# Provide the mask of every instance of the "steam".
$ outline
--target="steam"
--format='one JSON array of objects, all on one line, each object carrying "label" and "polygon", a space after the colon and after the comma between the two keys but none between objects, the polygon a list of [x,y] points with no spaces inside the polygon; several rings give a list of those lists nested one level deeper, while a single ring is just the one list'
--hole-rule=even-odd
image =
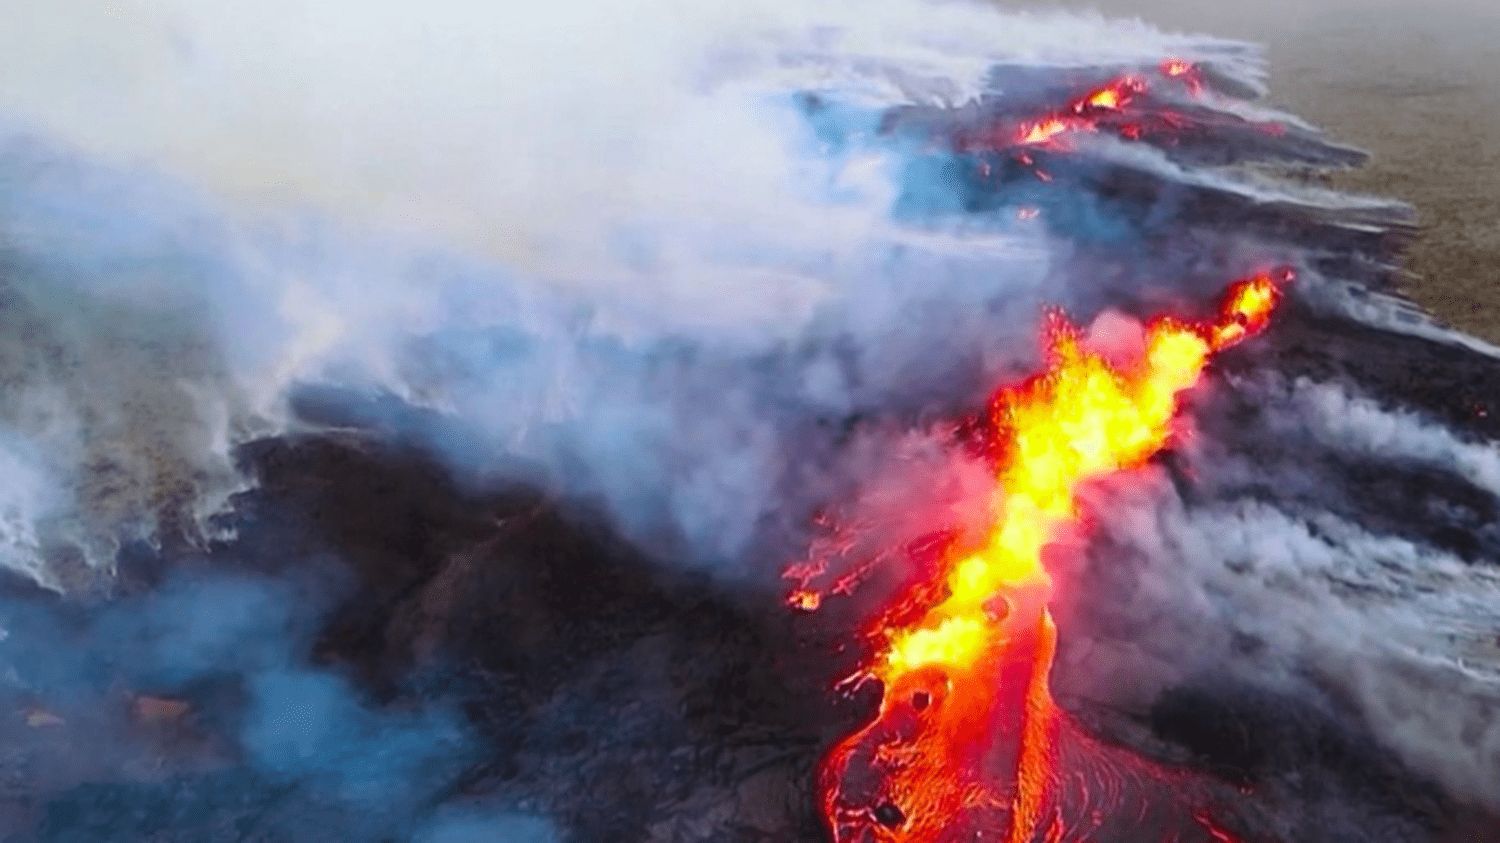
[{"label": "steam", "polygon": [[[972,525],[993,505],[982,463],[940,422],[980,407],[995,385],[1033,369],[1042,306],[1064,306],[1083,324],[1102,312],[1190,309],[1239,273],[1285,262],[1299,266],[1298,306],[1308,312],[1485,350],[1368,292],[1395,260],[1381,236],[1408,219],[1400,206],[1270,179],[1236,165],[1264,160],[1341,165],[1359,157],[1254,101],[1264,72],[1253,47],[1087,16],[1015,14],[977,5],[908,0],[781,2],[352,3],[23,0],[0,33],[0,360],[0,566],[58,593],[107,592],[121,546],[203,547],[211,519],[247,481],[233,469],[235,448],[258,437],[349,426],[375,428],[436,455],[465,483],[527,483],[598,508],[632,542],[665,562],[760,579],[807,544],[810,516],[832,500],[867,529],[855,555],[920,538],[936,521]],[[1500,773],[1494,672],[1475,665],[1500,582],[1473,560],[1364,517],[1363,502],[1329,490],[1307,455],[1426,469],[1500,496],[1500,458],[1493,444],[1364,396],[1352,384],[1269,378],[1239,380],[1227,391],[1266,405],[1254,429],[1235,428],[1206,403],[1202,435],[1185,458],[1204,482],[1184,498],[1162,472],[1101,489],[1099,544],[1130,563],[1110,568],[1095,548],[1069,572],[1112,605],[1077,604],[1067,677],[1090,695],[1140,709],[1171,685],[1217,669],[1308,695],[1331,686],[1410,765],[1475,801]],[[390,714],[342,677],[310,666],[307,631],[320,610],[270,584],[183,578],[159,600],[124,601],[74,630],[52,615],[5,618],[0,653],[22,679],[6,702],[39,693],[104,705],[81,660],[35,678],[63,641],[122,641],[112,657],[172,691],[230,663],[246,677],[247,717],[233,733],[253,776],[335,804],[354,840],[388,817],[419,839],[449,842],[502,822],[515,839],[549,839],[549,827],[504,808],[433,812],[420,798],[473,743],[455,711]],[[1016,189],[1041,221],[1021,219],[920,129],[1030,108],[1042,89],[1107,69],[1151,68],[1170,55],[1212,70],[1208,151],[1081,138],[1075,182]],[[1112,191],[1116,169],[1151,187],[1128,201]],[[1275,121],[1280,135],[1240,128],[1236,121]]]},{"label": "steam", "polygon": [[[6,718],[6,743],[28,767],[32,789],[53,793],[42,828],[44,838],[151,837],[166,833],[213,835],[225,818],[281,839],[306,839],[312,827],[346,840],[376,840],[398,831],[431,841],[466,840],[485,829],[493,836],[514,828],[518,840],[550,840],[545,823],[501,810],[435,810],[434,805],[474,757],[479,744],[457,711],[432,703],[411,712],[378,707],[345,678],[311,664],[309,651],[321,614],[341,590],[323,565],[308,564],[299,578],[283,580],[229,576],[179,576],[148,596],[122,599],[79,619],[64,608],[20,600],[0,600],[0,620],[6,632],[0,700],[8,710],[43,712],[30,728]],[[172,709],[189,692],[201,700],[235,700],[201,713]],[[153,800],[171,801],[171,810],[119,811],[119,802],[150,805]],[[191,759],[154,772],[151,761],[165,753]],[[233,743],[219,746],[203,733],[227,725]],[[206,775],[202,788],[182,787],[174,776]],[[91,785],[124,771],[125,781]],[[65,737],[49,736],[49,729],[64,730]],[[131,697],[120,699],[122,683]]]},{"label": "steam", "polygon": [[45,476],[31,455],[14,451],[11,447],[0,448],[0,472],[7,480],[5,491],[0,495],[0,564],[40,582],[44,582],[48,572],[36,566],[40,559],[40,541],[35,526],[50,507],[48,486]]},{"label": "steam", "polygon": [[[1229,673],[1249,687],[1276,688],[1360,724],[1413,768],[1437,778],[1448,791],[1479,804],[1494,804],[1487,783],[1500,775],[1500,732],[1494,728],[1500,685],[1491,652],[1500,580],[1487,562],[1467,561],[1419,537],[1382,533],[1373,506],[1364,510],[1343,495],[1372,495],[1369,489],[1343,490],[1311,463],[1284,462],[1278,451],[1348,455],[1388,478],[1392,494],[1408,496],[1403,517],[1442,525],[1459,517],[1421,492],[1422,480],[1401,473],[1401,465],[1437,472],[1450,483],[1471,483],[1493,501],[1493,465],[1500,451],[1494,444],[1464,441],[1410,409],[1387,408],[1340,385],[1267,377],[1235,384],[1262,411],[1254,427],[1197,439],[1185,456],[1190,473],[1205,480],[1186,501],[1159,470],[1101,487],[1089,509],[1099,517],[1099,535],[1088,553],[1062,574],[1064,610],[1078,634],[1062,673],[1074,693],[1132,709],[1145,710],[1165,689]],[[1483,526],[1460,527],[1478,538],[1489,555],[1492,537]]]},{"label": "steam", "polygon": [[[623,228],[640,228],[688,247],[700,232],[661,224],[694,224],[822,244],[836,235],[834,209],[795,200],[805,157],[789,151],[775,98],[803,87],[849,91],[867,105],[968,100],[978,95],[996,59],[1041,64],[1122,63],[1211,49],[1217,45],[1094,18],[997,14],[983,5],[755,1],[711,8],[685,2],[612,4],[582,1],[503,9],[467,0],[441,0],[419,11],[399,2],[233,3],[208,11],[195,4],[129,2],[107,9],[76,0],[25,3],[1,47],[12,57],[0,82],[10,116],[110,159],[161,167],[269,211],[306,205],[378,227],[429,234],[446,246],[465,246],[528,270],[550,274],[617,265],[610,249]],[[800,230],[789,222],[817,210],[817,228]]]},{"label": "steam", "polygon": [[1338,385],[1299,380],[1290,389],[1292,410],[1320,444],[1358,456],[1410,461],[1434,466],[1467,480],[1492,495],[1500,497],[1500,450],[1492,443],[1467,441],[1410,409],[1386,409],[1370,398],[1351,394]]},{"label": "steam", "polygon": [[[726,563],[776,540],[762,522],[808,511],[785,493],[830,467],[828,429],[851,415],[969,404],[1028,355],[1041,303],[1089,307],[1099,291],[1058,281],[1054,238],[1038,227],[919,218],[951,204],[949,176],[909,167],[906,144],[873,136],[882,107],[967,102],[984,92],[995,62],[1078,65],[1207,53],[1252,82],[1259,70],[1234,46],[1088,18],[1008,15],[968,5],[755,3],[708,11],[692,4],[565,3],[512,11],[452,0],[416,10],[404,4],[241,4],[207,13],[192,4],[28,4],[0,47],[14,57],[0,77],[9,188],[6,234],[16,259],[5,284],[22,296],[66,302],[58,343],[88,363],[61,418],[147,405],[106,432],[81,426],[71,444],[46,446],[62,476],[82,472],[101,442],[119,431],[131,458],[117,466],[135,499],[122,511],[152,536],[152,502],[164,495],[220,500],[235,486],[226,452],[237,440],[287,427],[289,398],[309,383],[393,397],[453,422],[410,429],[466,470],[515,475],[601,502],[636,540],[664,554]],[[118,350],[88,340],[119,324],[153,338],[123,373],[108,370]],[[94,568],[108,568],[112,540],[101,522],[83,547]],[[142,463],[138,427],[154,427],[166,453]],[[801,91],[840,105],[811,121]],[[24,376],[52,389],[59,377],[34,367]],[[91,506],[78,487],[69,506],[83,519]],[[36,423],[20,423],[20,436],[43,437]],[[160,313],[120,311],[150,301]]]}]

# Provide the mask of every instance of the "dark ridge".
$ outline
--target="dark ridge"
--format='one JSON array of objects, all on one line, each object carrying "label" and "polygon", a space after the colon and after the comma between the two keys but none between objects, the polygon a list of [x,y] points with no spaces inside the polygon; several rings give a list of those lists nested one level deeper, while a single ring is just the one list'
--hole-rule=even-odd
[{"label": "dark ridge", "polygon": [[1500,367],[1495,359],[1461,345],[1385,330],[1338,316],[1322,314],[1294,305],[1253,350],[1253,357],[1237,356],[1242,363],[1270,366],[1287,378],[1306,377],[1314,381],[1347,384],[1386,407],[1412,409],[1471,442],[1500,442],[1500,407],[1495,404],[1500,391]]},{"label": "dark ridge", "polygon": [[[1396,842],[1432,840],[1448,825],[1453,806],[1438,786],[1416,775],[1380,749],[1377,740],[1353,716],[1336,714],[1302,696],[1283,695],[1261,688],[1216,679],[1211,682],[1181,686],[1164,693],[1150,710],[1149,721],[1156,736],[1189,749],[1199,762],[1220,775],[1299,806],[1288,839],[1308,843],[1377,840]],[[1349,823],[1351,805],[1361,806],[1358,823]]]},{"label": "dark ridge", "polygon": [[1302,436],[1300,427],[1289,427],[1296,414],[1276,388],[1253,381],[1241,387],[1218,390],[1212,400],[1198,402],[1194,410],[1198,424],[1232,455],[1243,458],[1258,469],[1255,478],[1213,475],[1180,485],[1179,491],[1194,506],[1243,499],[1258,500],[1292,513],[1329,513],[1378,535],[1395,536],[1444,551],[1473,564],[1490,564],[1500,556],[1500,502],[1494,494],[1444,466],[1360,450],[1351,452]]},{"label": "dark ridge", "polygon": [[596,522],[578,519],[524,490],[477,496],[456,490],[432,464],[410,452],[347,436],[261,443],[247,456],[262,481],[239,541],[244,558],[272,562],[298,536],[339,555],[354,573],[355,589],[325,628],[318,644],[322,659],[351,664],[390,687],[421,674],[427,696],[437,687],[460,698],[466,713],[491,747],[457,790],[467,796],[484,793],[545,806],[581,840],[641,839],[653,824],[702,819],[676,815],[697,799],[736,806],[745,776],[763,781],[779,801],[745,808],[770,836],[756,837],[728,816],[714,839],[773,839],[811,823],[807,775],[829,722],[819,665],[793,633],[777,595],[730,597],[705,579],[646,562]]},{"label": "dark ridge", "polygon": [[[393,713],[456,706],[478,741],[460,770],[432,783],[431,809],[474,803],[519,807],[553,819],[569,841],[685,839],[737,841],[818,840],[809,780],[818,751],[850,714],[831,711],[826,690],[832,642],[795,629],[777,594],[727,594],[700,576],[649,563],[594,519],[570,513],[524,488],[481,494],[459,488],[431,458],[373,435],[344,433],[259,441],[240,453],[260,484],[237,499],[231,523],[238,537],[193,560],[169,560],[206,576],[218,571],[275,582],[298,582],[314,569],[338,571],[305,599],[331,600],[309,652],[323,670],[354,679],[376,709]],[[164,775],[145,781],[125,773],[24,794],[37,840],[173,839],[324,840],[319,828],[343,828],[352,839],[366,839],[344,807],[264,776],[227,756],[203,771],[168,751],[160,757]],[[232,743],[243,702],[227,676],[171,691],[191,707],[194,724]],[[146,692],[128,672],[98,679]],[[151,599],[153,587],[143,575],[135,599]]]}]

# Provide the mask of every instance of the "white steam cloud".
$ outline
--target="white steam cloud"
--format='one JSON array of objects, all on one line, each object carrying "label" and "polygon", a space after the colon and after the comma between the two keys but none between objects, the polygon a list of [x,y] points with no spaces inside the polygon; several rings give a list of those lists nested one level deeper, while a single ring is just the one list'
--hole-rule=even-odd
[{"label": "white steam cloud", "polygon": [[[449,454],[467,466],[493,464],[500,453],[532,465],[531,478],[599,496],[637,538],[713,559],[744,555],[799,465],[816,475],[820,458],[789,441],[797,427],[859,413],[900,395],[971,401],[987,387],[953,376],[955,362],[994,375],[1028,356],[1040,303],[1078,304],[1078,294],[1048,275],[1057,246],[1037,227],[900,220],[895,214],[903,152],[869,143],[881,107],[965,102],[979,95],[995,62],[1078,67],[1103,62],[1150,65],[1165,55],[1209,55],[1249,81],[1260,73],[1246,50],[1087,17],[1004,15],[980,5],[904,2],[703,4],[570,2],[521,7],[446,0],[417,7],[404,3],[27,3],[0,37],[0,124],[8,127],[7,237],[17,256],[6,283],[32,301],[147,300],[199,320],[154,325],[178,347],[144,346],[132,361],[178,405],[182,444],[122,473],[139,486],[165,471],[222,495],[228,445],[282,425],[292,384],[329,383],[384,392],[437,411],[475,433]],[[842,102],[834,137],[811,126],[798,91]],[[115,314],[90,305],[59,317],[73,335],[94,336]],[[143,522],[160,491],[137,494],[125,513]],[[71,451],[79,469],[100,436],[90,429]],[[165,426],[149,409],[138,426]]]},{"label": "white steam cloud", "polygon": [[[597,501],[631,539],[656,552],[729,569],[785,549],[786,524],[841,496],[904,540],[889,490],[931,484],[960,522],[985,507],[981,469],[945,439],[907,433],[980,402],[996,382],[1030,367],[1043,303],[1097,313],[1115,276],[1082,277],[1086,251],[1055,231],[1010,217],[898,212],[903,201],[953,192],[942,175],[907,169],[915,143],[876,138],[883,114],[897,106],[962,106],[996,91],[991,68],[1153,67],[1168,55],[1204,62],[1248,92],[1261,82],[1258,54],[1245,46],[1090,17],[1004,13],[983,5],[905,0],[711,3],[566,0],[554,3],[116,0],[19,0],[0,29],[0,319],[6,392],[0,432],[0,564],[55,589],[70,587],[81,558],[106,573],[118,541],[173,530],[195,541],[198,520],[238,483],[229,456],[239,442],[298,423],[288,403],[313,386],[347,418],[377,422],[431,448],[480,479],[521,479]],[[1264,683],[1294,683],[1309,670],[1343,688],[1382,737],[1414,766],[1477,801],[1500,775],[1495,679],[1466,658],[1500,597],[1494,576],[1413,541],[1378,535],[1329,512],[1292,513],[1250,499],[1192,508],[1150,476],[1111,488],[1103,533],[1143,561],[1109,581],[1130,641],[1096,632],[1072,652],[1096,695],[1142,705],[1163,687],[1232,658],[1235,634],[1266,642],[1265,656],[1231,664]],[[1271,431],[1342,452],[1427,463],[1500,496],[1500,457],[1494,449],[1332,386],[1305,383],[1280,392]],[[1347,210],[1360,204],[1099,142],[1099,147],[1186,192],[1207,188]],[[1233,233],[1176,262],[1142,250],[1125,259],[1160,273],[1207,268],[1222,285],[1231,263],[1265,260],[1263,241]],[[1076,225],[1108,232],[1141,220],[1093,205]],[[1253,476],[1259,466],[1208,448],[1214,471]],[[1221,116],[1266,116],[1256,105],[1223,101]]]},{"label": "white steam cloud", "polygon": [[837,241],[841,227],[877,224],[884,210],[877,202],[842,208],[808,200],[809,150],[797,149],[778,97],[802,88],[843,90],[877,104],[969,100],[982,90],[986,72],[997,61],[1066,65],[1155,61],[1166,55],[1192,55],[1214,45],[1095,18],[1002,15],[980,4],[756,0],[730,4],[577,0],[547,4],[497,4],[460,0],[426,3],[274,0],[260,3],[22,1],[0,41],[9,61],[0,73],[0,106],[8,117],[115,160],[162,168],[267,212],[300,205],[499,256],[513,266],[551,274],[574,267],[617,269],[609,244],[633,227],[695,243],[703,226],[785,244]]},{"label": "white steam cloud", "polygon": [[[1064,573],[1063,603],[1086,603],[1067,626],[1075,636],[1063,674],[1078,694],[1141,711],[1165,688],[1228,672],[1247,684],[1319,697],[1328,693],[1407,763],[1467,800],[1494,807],[1496,794],[1489,783],[1500,780],[1500,675],[1493,653],[1500,616],[1500,577],[1488,562],[1470,562],[1418,541],[1373,532],[1331,511],[1338,491],[1319,490],[1331,508],[1314,501],[1290,503],[1242,497],[1187,505],[1161,472],[1152,470],[1103,485],[1089,509],[1100,518],[1100,548]],[[1410,410],[1387,409],[1338,385],[1268,378],[1240,385],[1265,406],[1267,428],[1255,435],[1263,441],[1316,441],[1324,453],[1345,453],[1391,465],[1421,464],[1473,483],[1491,495],[1500,446],[1463,441]],[[1199,445],[1189,450],[1191,472],[1230,485],[1250,478],[1285,488],[1297,485],[1302,468],[1275,466],[1232,443]],[[1414,502],[1409,517],[1427,518]]]}]

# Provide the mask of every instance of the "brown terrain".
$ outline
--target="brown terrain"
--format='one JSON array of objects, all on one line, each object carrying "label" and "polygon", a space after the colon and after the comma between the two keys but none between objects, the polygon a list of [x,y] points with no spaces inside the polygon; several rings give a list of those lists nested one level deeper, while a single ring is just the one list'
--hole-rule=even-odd
[{"label": "brown terrain", "polygon": [[1500,4],[1487,0],[1258,0],[1238,3],[1191,0],[1052,0],[1006,3],[1019,8],[1096,10],[1110,17],[1139,18],[1168,30],[1197,32],[1264,43],[1270,63],[1270,102],[1325,128],[1334,137],[1372,152],[1373,160],[1364,169],[1339,175],[1335,183],[1346,189],[1398,198],[1414,204],[1424,231],[1408,261],[1413,277],[1406,292],[1444,321],[1492,342],[1500,342],[1500,292],[1494,288],[1494,268],[1500,265]]}]

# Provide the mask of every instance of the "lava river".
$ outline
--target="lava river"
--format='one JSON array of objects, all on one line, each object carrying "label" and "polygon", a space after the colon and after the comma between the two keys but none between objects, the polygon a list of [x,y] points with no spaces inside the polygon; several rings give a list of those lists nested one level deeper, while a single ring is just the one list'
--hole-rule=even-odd
[{"label": "lava river", "polygon": [[[1064,840],[1133,839],[1229,840],[1238,838],[1217,818],[1208,788],[1195,779],[1093,739],[1054,704],[1048,681],[1058,634],[1048,607],[1054,583],[1043,562],[1047,546],[1080,523],[1079,488],[1094,479],[1138,468],[1170,443],[1181,395],[1199,382],[1212,355],[1257,333],[1268,323],[1287,273],[1265,273],[1233,284],[1213,319],[1193,323],[1163,316],[1145,325],[1140,346],[1125,353],[1096,349],[1059,314],[1048,321],[1046,370],[1025,382],[1000,389],[993,402],[993,423],[1001,442],[995,466],[997,516],[979,547],[950,542],[925,577],[902,588],[864,630],[873,646],[857,678],[877,681],[883,693],[875,719],[828,751],[818,772],[819,798],[828,829],[836,841]],[[797,598],[809,606],[822,596],[808,591]]]}]

